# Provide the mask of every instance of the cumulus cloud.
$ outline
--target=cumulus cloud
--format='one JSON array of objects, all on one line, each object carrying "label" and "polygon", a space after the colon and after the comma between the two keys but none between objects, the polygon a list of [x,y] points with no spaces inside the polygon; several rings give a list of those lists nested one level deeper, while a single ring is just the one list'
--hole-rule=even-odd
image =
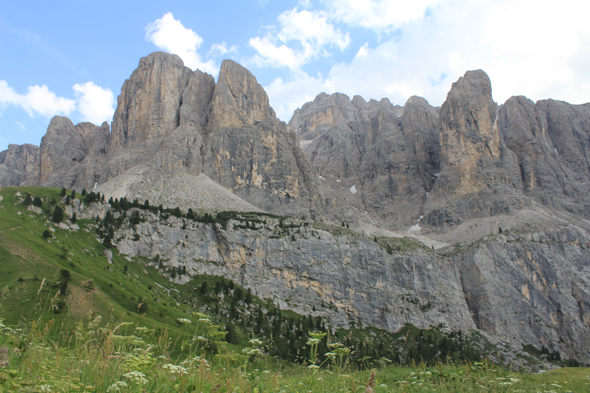
[{"label": "cumulus cloud", "polygon": [[169,12],[159,19],[151,23],[146,26],[146,39],[162,50],[179,55],[185,64],[192,69],[199,69],[214,75],[218,73],[219,69],[211,59],[206,61],[203,60],[197,50],[203,42],[203,39],[195,32],[191,29],[184,27],[182,23],[174,18],[173,14]]},{"label": "cumulus cloud", "polygon": [[20,107],[26,111],[32,118],[36,113],[44,116],[63,115],[68,115],[74,111],[76,104],[74,100],[61,97],[57,97],[55,93],[51,92],[46,85],[38,86],[29,86],[27,94],[19,94],[3,80],[0,80],[0,102],[4,105],[12,105]]},{"label": "cumulus cloud", "polygon": [[260,66],[269,65],[275,67],[287,67],[294,70],[309,62],[310,60],[319,56],[328,56],[327,47],[336,47],[343,51],[350,43],[350,37],[348,33],[344,34],[332,24],[319,12],[304,10],[299,11],[296,7],[279,15],[278,20],[281,29],[270,28],[267,34],[263,37],[250,38],[249,43],[258,53],[253,59],[254,63]]},{"label": "cumulus cloud", "polygon": [[335,19],[353,26],[359,26],[365,28],[377,30],[390,30],[404,23],[418,19],[423,17],[428,7],[437,4],[440,0],[413,0],[411,1],[403,0],[324,0],[331,16]]},{"label": "cumulus cloud", "polygon": [[[359,1],[348,4],[348,0],[337,3],[341,5],[334,18],[353,25],[374,29],[382,29],[402,22],[393,35],[386,37],[382,30],[379,34],[379,40],[352,49],[357,53],[350,61],[334,64],[319,78],[296,76],[286,79],[277,79],[266,88],[275,90],[274,97],[269,93],[273,104],[279,107],[284,119],[291,108],[302,106],[303,87],[311,89],[306,96],[314,96],[321,92],[341,92],[351,96],[358,94],[366,99],[387,97],[395,104],[403,104],[412,95],[424,96],[432,105],[441,105],[453,83],[468,70],[483,69],[491,77],[494,100],[501,103],[513,95],[524,95],[534,100],[553,98],[575,103],[589,102],[590,85],[590,53],[586,48],[590,47],[590,26],[585,19],[585,2],[581,0],[569,0],[564,4],[546,0],[503,0],[475,2],[460,0],[441,0],[436,4],[423,2],[422,11],[404,10],[398,18],[380,19],[379,15],[386,16],[396,2]],[[290,96],[287,88],[299,89],[298,93]],[[369,15],[357,20],[354,15]],[[327,0],[328,7],[336,4]]]},{"label": "cumulus cloud", "polygon": [[[39,115],[46,117],[52,117],[56,115],[62,115],[69,116],[76,110],[78,111],[82,121],[88,121],[99,124],[106,120],[110,120],[114,112],[114,97],[110,89],[105,89],[98,86],[91,82],[80,84],[75,84],[73,88],[76,98],[75,100],[58,96],[53,92],[49,90],[47,86],[29,86],[27,94],[19,94],[3,80],[0,80],[0,103],[4,107],[10,105],[22,108],[32,117]],[[23,123],[17,121],[16,123],[21,129],[25,130],[26,128]]]},{"label": "cumulus cloud", "polygon": [[233,53],[237,52],[237,47],[238,46],[234,45],[228,48],[226,42],[223,42],[219,44],[213,44],[209,52],[209,55],[215,56],[224,55],[229,53]]},{"label": "cumulus cloud", "polygon": [[81,115],[83,120],[91,122],[95,124],[101,124],[102,122],[111,120],[114,112],[114,105],[115,101],[114,96],[111,90],[107,88],[105,89],[96,85],[92,82],[87,82],[82,84],[75,84],[73,87],[77,100],[77,108]]}]

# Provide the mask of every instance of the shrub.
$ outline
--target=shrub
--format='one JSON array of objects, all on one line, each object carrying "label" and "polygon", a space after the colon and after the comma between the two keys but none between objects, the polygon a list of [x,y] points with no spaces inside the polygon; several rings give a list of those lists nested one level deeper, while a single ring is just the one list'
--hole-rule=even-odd
[{"label": "shrub", "polygon": [[52,236],[52,232],[47,229],[43,232],[42,236],[45,238],[51,238]]}]

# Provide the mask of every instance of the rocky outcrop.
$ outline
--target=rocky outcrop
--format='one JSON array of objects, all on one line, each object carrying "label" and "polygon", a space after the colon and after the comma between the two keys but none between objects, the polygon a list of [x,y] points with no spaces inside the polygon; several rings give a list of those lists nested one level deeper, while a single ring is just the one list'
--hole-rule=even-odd
[{"label": "rocky outcrop", "polygon": [[7,150],[0,152],[0,186],[16,186],[29,184],[30,179],[34,178],[38,175],[39,167],[39,147],[30,144],[18,145],[10,144]]},{"label": "rocky outcrop", "polygon": [[46,134],[41,141],[39,164],[39,177],[37,181],[39,185],[49,187],[66,187],[71,188],[81,185],[89,187],[94,183],[96,171],[100,170],[106,156],[106,151],[109,138],[109,126],[105,121],[102,126],[98,127],[90,123],[81,123],[76,126],[68,118],[55,116],[51,121]]},{"label": "rocky outcrop", "polygon": [[500,134],[497,122],[497,104],[492,100],[490,79],[483,71],[469,71],[454,84],[441,108],[439,119],[439,131],[441,151],[441,171],[425,206],[425,221],[434,228],[460,224],[464,219],[476,216],[487,216],[499,214],[510,214],[516,209],[526,206],[527,202],[522,193],[522,185],[515,154],[507,148]]},{"label": "rocky outcrop", "polygon": [[246,69],[240,65],[230,60],[225,60],[222,64],[218,80],[212,100],[212,120],[210,126],[210,130],[215,130],[224,127],[237,127],[252,126],[265,121],[276,121],[276,116],[269,104],[268,96],[262,87],[258,83],[255,77]]},{"label": "rocky outcrop", "polygon": [[590,361],[590,333],[588,299],[590,292],[590,268],[587,263],[590,247],[590,235],[573,227],[534,233],[506,233],[486,239],[463,251],[440,255],[419,245],[414,251],[389,254],[375,242],[357,236],[341,235],[327,226],[309,225],[295,218],[288,223],[291,228],[279,227],[279,220],[266,217],[253,228],[245,229],[242,221],[230,220],[225,228],[218,224],[202,224],[174,218],[162,221],[148,214],[146,221],[133,228],[120,230],[115,237],[121,239],[116,247],[125,255],[155,258],[158,254],[167,266],[185,266],[189,275],[206,274],[228,277],[263,298],[273,299],[283,308],[292,309],[304,315],[323,316],[329,319],[332,325],[348,327],[351,322],[396,331],[408,323],[424,328],[441,323],[454,330],[479,329],[518,348],[528,344],[561,352],[562,358],[574,358],[584,362]]},{"label": "rocky outcrop", "polygon": [[524,97],[511,97],[500,109],[498,123],[507,145],[517,155],[525,193],[545,205],[588,216],[590,209],[590,202],[587,197],[590,192],[590,174],[586,150],[590,136],[590,124],[588,120],[590,113],[590,105],[572,105],[562,102],[550,100],[540,101],[536,104]]},{"label": "rocky outcrop", "polygon": [[110,148],[115,151],[124,148],[132,148],[148,140],[163,137],[180,125],[180,107],[183,100],[183,93],[189,82],[192,72],[189,68],[185,67],[180,57],[161,52],[157,52],[141,59],[138,67],[124,83],[120,94],[118,98],[117,107],[113,118],[112,133]]},{"label": "rocky outcrop", "polygon": [[318,174],[321,184],[340,192],[340,196],[361,211],[365,211],[382,222],[394,227],[406,226],[415,222],[421,214],[421,203],[425,200],[426,190],[432,186],[432,175],[439,165],[438,136],[436,129],[437,112],[423,99],[413,98],[402,108],[393,106],[387,99],[366,102],[357,95],[351,100],[345,95],[336,93],[330,96],[322,93],[312,103],[308,103],[296,112],[290,123],[290,128],[296,130],[301,139],[316,138],[302,149]]}]

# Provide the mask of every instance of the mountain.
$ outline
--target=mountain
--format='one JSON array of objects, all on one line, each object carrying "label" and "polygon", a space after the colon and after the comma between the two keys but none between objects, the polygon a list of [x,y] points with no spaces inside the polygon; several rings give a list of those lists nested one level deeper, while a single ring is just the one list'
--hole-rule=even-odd
[{"label": "mountain", "polygon": [[217,85],[212,76],[185,67],[178,56],[157,52],[142,59],[138,67],[123,85],[111,127],[105,122],[100,128],[84,122],[76,126],[67,118],[53,117],[37,154],[30,149],[14,148],[3,154],[0,164],[0,185],[34,185],[83,189],[92,189],[110,181],[121,182],[117,178],[131,171],[136,177],[128,189],[128,197],[145,194],[147,186],[178,173],[186,173],[196,176],[203,174],[261,209],[272,211],[276,209],[298,216],[314,214],[317,201],[316,185],[310,174],[312,172],[295,142],[296,138],[276,116],[269,104],[267,95],[251,73],[238,64],[228,60],[223,62]]},{"label": "mountain", "polygon": [[[115,199],[109,204],[83,200],[65,213],[84,217],[86,209],[100,209],[100,221],[111,211],[115,223],[103,221],[96,235],[113,241],[120,255],[145,260],[161,274],[178,283],[186,282],[167,275],[167,269],[185,268],[189,275],[225,276],[260,297],[274,300],[283,308],[326,319],[338,327],[373,326],[395,333],[407,323],[423,328],[441,323],[453,330],[483,332],[490,339],[517,349],[530,345],[559,352],[562,357],[590,363],[590,216],[589,202],[590,166],[586,153],[590,135],[590,104],[576,105],[550,100],[536,102],[514,96],[501,106],[493,101],[491,81],[482,70],[468,71],[452,87],[441,108],[432,107],[424,98],[412,97],[402,106],[340,94],[321,94],[295,112],[288,125],[277,119],[264,91],[250,72],[235,62],[224,60],[217,83],[212,76],[186,68],[178,56],[157,52],[140,60],[139,66],[123,84],[112,125],[73,124],[68,118],[53,117],[40,147],[12,145],[0,155],[0,186],[61,187],[92,190]],[[142,219],[132,225],[120,201],[139,199],[134,208]],[[161,217],[141,206],[144,200],[170,209],[181,208]],[[189,210],[208,214],[208,220],[196,220]]]}]

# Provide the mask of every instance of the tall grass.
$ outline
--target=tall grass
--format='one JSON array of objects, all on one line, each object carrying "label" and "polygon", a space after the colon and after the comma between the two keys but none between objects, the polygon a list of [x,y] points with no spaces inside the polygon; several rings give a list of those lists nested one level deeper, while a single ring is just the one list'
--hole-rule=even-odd
[{"label": "tall grass", "polygon": [[[157,336],[153,330],[126,322],[115,325],[101,325],[100,316],[92,316],[77,325],[73,332],[64,332],[61,340],[50,339],[48,333],[53,327],[48,325],[26,324],[16,327],[7,327],[0,323],[0,392],[283,392],[519,392],[574,392],[590,390],[590,374],[587,368],[559,370],[560,374],[525,375],[501,368],[487,361],[461,364],[437,364],[433,368],[420,363],[408,367],[385,366],[375,370],[357,371],[336,356],[331,366],[325,365],[321,368],[278,363],[276,359],[263,355],[260,349],[262,344],[258,339],[251,340],[252,347],[239,352],[228,347],[219,334],[219,330],[204,315],[196,315],[205,326],[205,336],[200,335],[203,327],[184,321],[187,335],[172,341],[165,330]],[[310,366],[317,362],[317,346],[310,345]],[[178,345],[185,347],[181,356],[172,356],[173,348]]]}]

